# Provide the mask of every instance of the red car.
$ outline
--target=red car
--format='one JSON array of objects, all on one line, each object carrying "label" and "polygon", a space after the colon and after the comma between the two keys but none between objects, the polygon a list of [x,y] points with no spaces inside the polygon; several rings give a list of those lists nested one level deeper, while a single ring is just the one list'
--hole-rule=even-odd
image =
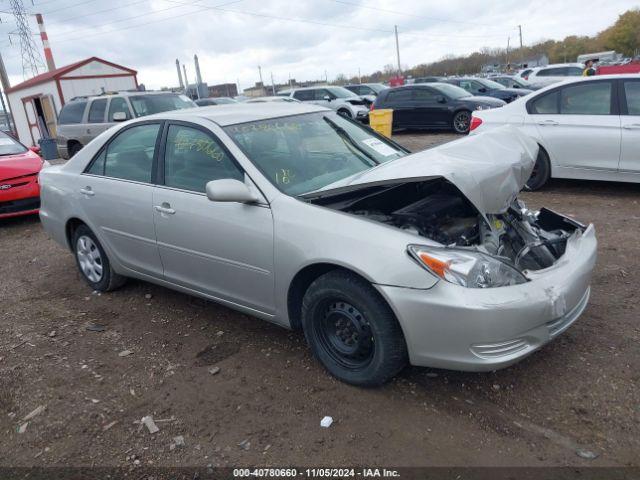
[{"label": "red car", "polygon": [[40,206],[38,175],[45,162],[35,151],[26,147],[5,133],[0,132],[0,219],[22,215],[37,214]]}]

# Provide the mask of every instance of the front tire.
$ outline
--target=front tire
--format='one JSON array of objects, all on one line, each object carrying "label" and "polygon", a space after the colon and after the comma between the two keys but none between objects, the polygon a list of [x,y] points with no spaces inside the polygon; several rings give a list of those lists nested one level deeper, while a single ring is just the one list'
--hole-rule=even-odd
[{"label": "front tire", "polygon": [[337,111],[338,114],[344,117],[349,118],[353,118],[353,116],[349,110],[343,109],[341,109]]},{"label": "front tire", "polygon": [[318,278],[310,285],[303,299],[302,312],[302,323],[306,339],[315,356],[332,375],[349,384],[366,387],[382,385],[396,375],[408,362],[406,343],[400,326],[389,306],[379,294],[369,283],[357,276],[344,271],[332,271]]},{"label": "front tire", "polygon": [[114,272],[111,267],[107,255],[94,233],[85,225],[80,225],[75,231],[73,237],[74,254],[79,271],[86,282],[94,291],[103,292],[111,291],[119,287],[125,283],[126,278]]},{"label": "front tire", "polygon": [[459,134],[466,134],[469,132],[471,120],[471,112],[466,110],[462,110],[455,113],[452,120],[452,127],[455,132]]},{"label": "front tire", "polygon": [[526,184],[527,189],[533,191],[541,189],[548,181],[550,177],[551,171],[550,161],[548,155],[545,150],[540,147],[538,153],[532,174]]}]

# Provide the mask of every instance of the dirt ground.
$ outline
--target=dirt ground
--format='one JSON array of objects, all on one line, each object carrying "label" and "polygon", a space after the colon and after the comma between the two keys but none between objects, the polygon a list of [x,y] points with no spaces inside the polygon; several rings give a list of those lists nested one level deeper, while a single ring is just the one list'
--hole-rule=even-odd
[{"label": "dirt ground", "polygon": [[[352,387],[333,380],[311,356],[302,336],[217,305],[144,282],[132,281],[114,293],[94,295],[77,273],[72,255],[45,236],[36,217],[0,221],[0,466],[82,465],[225,466],[243,465],[302,466],[384,465],[407,466],[441,465],[498,466],[638,466],[640,455],[640,354],[638,285],[640,280],[640,185],[577,181],[553,181],[542,192],[522,194],[530,207],[548,206],[596,225],[599,241],[599,256],[590,303],[583,317],[561,337],[514,367],[491,373],[465,373],[410,367],[384,388],[368,390]],[[415,150],[456,138],[441,134],[402,134],[395,139]],[[139,421],[151,415],[160,431],[152,434]],[[334,423],[329,429],[319,428],[323,416],[332,415]],[[181,434],[185,446],[171,445]]]}]

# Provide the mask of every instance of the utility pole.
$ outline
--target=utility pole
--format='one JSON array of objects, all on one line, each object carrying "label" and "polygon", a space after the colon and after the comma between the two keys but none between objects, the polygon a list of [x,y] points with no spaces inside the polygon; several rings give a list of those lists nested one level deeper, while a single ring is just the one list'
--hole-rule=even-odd
[{"label": "utility pole", "polygon": [[523,49],[522,30],[522,26],[520,25],[518,25],[519,35],[520,46],[521,68],[523,65],[523,60],[524,60],[523,56],[524,54]]},{"label": "utility pole", "polygon": [[510,41],[510,37],[508,37],[507,47],[506,52],[506,63],[508,69],[509,67],[509,55]]},{"label": "utility pole", "polygon": [[[15,127],[15,123],[11,109],[10,103],[8,106],[8,110],[5,105],[4,96],[5,91],[10,88],[10,84],[8,78],[6,70],[1,54],[0,55],[0,81],[2,88],[2,92],[0,92],[0,98],[2,105],[4,111],[7,116],[10,129],[17,135],[17,131]],[[8,96],[7,98],[7,104],[8,102]]]},{"label": "utility pole", "polygon": [[358,71],[358,82],[361,83],[362,83],[360,68],[359,66]]},{"label": "utility pole", "polygon": [[402,75],[401,63],[400,58],[399,40],[398,37],[398,28],[396,24],[394,27],[395,34],[396,50],[397,55],[398,73],[399,76]]},{"label": "utility pole", "polygon": [[324,72],[325,74],[325,83],[328,83],[328,78],[327,71],[326,68]]},{"label": "utility pole", "polygon": [[273,73],[271,72],[272,91],[274,97],[276,94],[276,92],[274,80]]}]

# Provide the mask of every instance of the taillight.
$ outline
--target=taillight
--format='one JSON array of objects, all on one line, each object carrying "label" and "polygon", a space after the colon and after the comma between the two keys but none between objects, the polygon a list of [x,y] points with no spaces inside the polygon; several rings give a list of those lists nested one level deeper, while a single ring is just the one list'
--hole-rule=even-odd
[{"label": "taillight", "polygon": [[472,116],[470,126],[470,131],[472,131],[477,128],[482,124],[482,119],[474,116]]},{"label": "taillight", "polygon": [[528,80],[528,75],[522,78],[524,78],[524,80]]},{"label": "taillight", "polygon": [[370,111],[373,111],[375,107],[374,104],[375,103],[371,103],[370,107]]}]

